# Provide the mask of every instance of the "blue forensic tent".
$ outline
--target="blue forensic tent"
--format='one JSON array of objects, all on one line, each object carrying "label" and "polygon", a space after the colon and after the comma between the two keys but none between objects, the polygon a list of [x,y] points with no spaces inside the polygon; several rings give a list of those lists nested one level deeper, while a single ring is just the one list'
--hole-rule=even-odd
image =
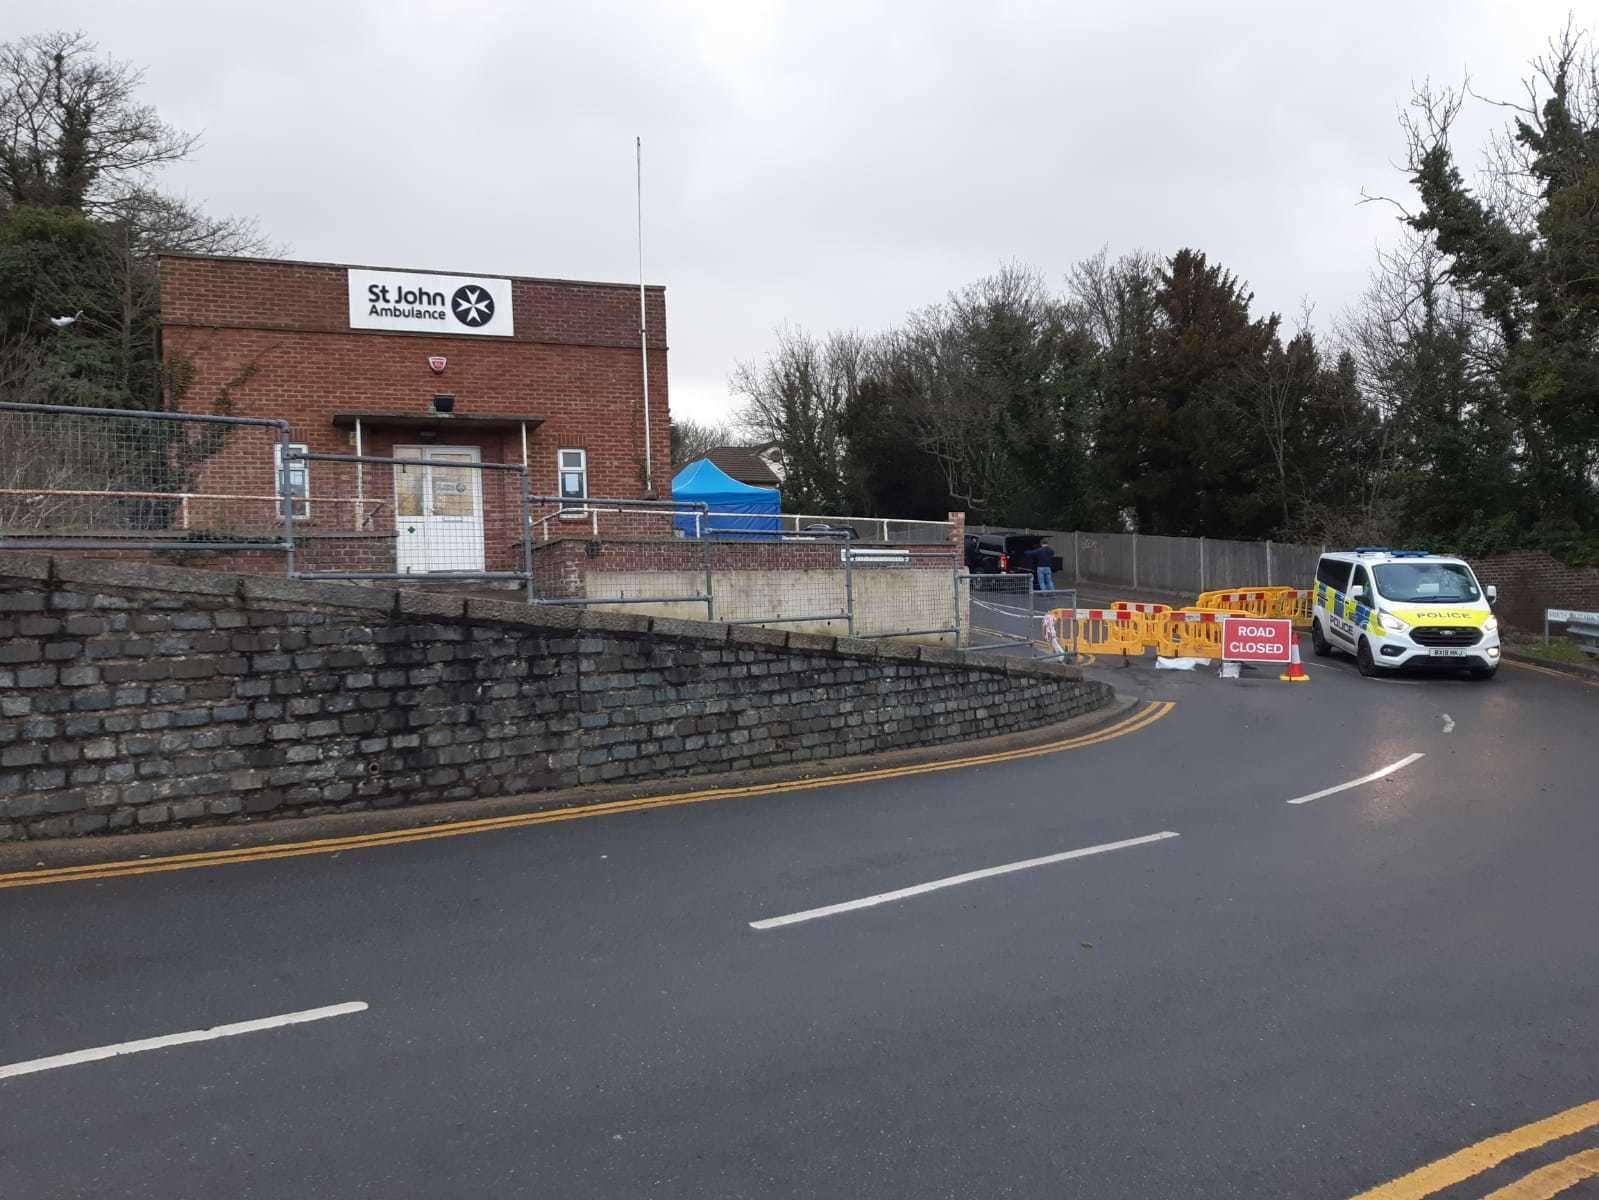
[{"label": "blue forensic tent", "polygon": [[[675,501],[706,503],[712,515],[700,519],[701,528],[708,536],[749,540],[775,540],[780,530],[780,495],[777,489],[751,486],[733,479],[708,459],[699,459],[685,466],[673,479],[672,494]],[[674,527],[683,537],[696,536],[696,516],[691,512],[674,515]]]}]

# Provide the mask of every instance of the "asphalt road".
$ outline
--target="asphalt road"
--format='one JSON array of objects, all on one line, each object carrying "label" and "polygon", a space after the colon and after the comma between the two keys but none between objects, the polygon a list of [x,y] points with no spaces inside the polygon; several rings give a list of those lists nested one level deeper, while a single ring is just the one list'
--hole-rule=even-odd
[{"label": "asphalt road", "polygon": [[[1599,1096],[1599,688],[1506,668],[1495,682],[1360,680],[1351,663],[1310,661],[1311,685],[1105,667],[1124,692],[1177,703],[1143,731],[1075,750],[965,769],[336,854],[0,891],[0,1197],[190,1197],[1348,1197],[1488,1136]],[[6,1064],[350,1002],[365,1011],[4,1077]],[[1017,862],[1164,833],[1178,836],[1031,867],[769,929],[758,922]],[[1599,1140],[1591,1127],[1437,1194],[1475,1197]],[[1286,802],[1419,755],[1382,779],[1297,805]]]}]

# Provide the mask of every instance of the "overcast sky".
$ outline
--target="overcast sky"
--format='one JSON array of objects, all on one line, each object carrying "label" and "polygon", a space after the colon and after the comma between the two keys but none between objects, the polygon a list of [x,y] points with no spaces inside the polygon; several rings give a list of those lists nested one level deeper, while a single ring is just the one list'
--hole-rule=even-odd
[{"label": "overcast sky", "polygon": [[[1201,248],[1246,279],[1262,307],[1291,314],[1308,294],[1323,322],[1360,293],[1378,244],[1394,235],[1392,210],[1357,206],[1361,189],[1398,191],[1396,110],[1424,76],[1456,82],[1468,68],[1480,90],[1511,96],[1527,61],[1565,20],[1569,3],[1166,3],[917,2],[729,0],[697,4],[554,3],[542,0],[284,0],[266,5],[200,0],[0,0],[4,37],[48,27],[83,28],[108,52],[147,68],[146,96],[172,123],[204,134],[200,152],[164,180],[215,212],[254,216],[291,257],[461,271],[635,280],[633,136],[644,137],[646,276],[667,286],[672,412],[711,419],[731,410],[726,379],[735,360],[762,355],[777,324],[875,331],[1011,258],[1034,266],[1058,285],[1071,263],[1098,250]],[[1468,128],[1478,134],[1498,115],[1483,111]]]}]

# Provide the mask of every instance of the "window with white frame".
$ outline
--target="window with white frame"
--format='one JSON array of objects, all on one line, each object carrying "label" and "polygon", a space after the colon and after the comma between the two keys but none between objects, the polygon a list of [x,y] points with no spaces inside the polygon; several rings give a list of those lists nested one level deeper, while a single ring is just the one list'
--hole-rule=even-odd
[{"label": "window with white frame", "polygon": [[289,443],[288,448],[290,455],[285,463],[283,443],[274,445],[274,464],[276,476],[280,481],[279,488],[280,504],[282,495],[286,492],[291,498],[291,510],[294,520],[308,520],[310,515],[309,504],[309,462],[293,455],[308,453],[308,445],[303,443]]},{"label": "window with white frame", "polygon": [[581,509],[588,496],[586,451],[579,449],[560,449],[558,453],[558,492],[563,508]]}]

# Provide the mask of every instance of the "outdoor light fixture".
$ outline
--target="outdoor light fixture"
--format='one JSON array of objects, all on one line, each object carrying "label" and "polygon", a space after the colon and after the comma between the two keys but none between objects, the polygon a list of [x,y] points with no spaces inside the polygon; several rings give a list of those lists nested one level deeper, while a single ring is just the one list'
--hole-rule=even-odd
[{"label": "outdoor light fixture", "polygon": [[456,399],[455,394],[434,394],[432,398],[432,405],[435,412],[441,414],[449,414],[453,412]]}]

